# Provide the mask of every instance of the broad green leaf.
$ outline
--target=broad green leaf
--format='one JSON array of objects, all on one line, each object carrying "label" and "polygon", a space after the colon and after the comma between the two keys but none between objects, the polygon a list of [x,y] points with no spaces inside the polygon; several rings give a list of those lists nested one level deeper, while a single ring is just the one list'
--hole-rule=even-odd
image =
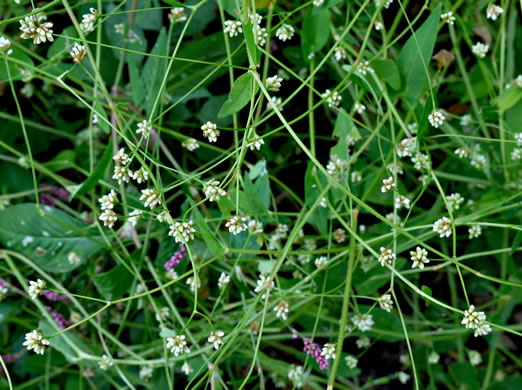
[{"label": "broad green leaf", "polygon": [[255,68],[257,65],[257,51],[255,39],[252,22],[249,17],[247,24],[243,23],[243,30],[245,38],[249,63],[250,68]]},{"label": "broad green leaf", "polygon": [[[163,58],[151,57],[149,56],[146,61],[142,71],[142,82],[146,89],[146,93],[143,105],[148,116],[150,115],[161,86],[162,81],[165,76],[165,73],[167,64],[167,60]],[[161,55],[167,55],[167,36],[165,28],[162,28],[155,44],[150,54]]]},{"label": "broad green leaf", "polygon": [[76,152],[70,148],[66,150],[60,151],[57,155],[48,162],[44,164],[48,168],[55,172],[62,170],[67,169],[74,167],[75,162]]},{"label": "broad green leaf", "polygon": [[208,249],[212,254],[216,256],[224,252],[221,244],[215,237],[214,233],[211,231],[203,217],[197,208],[194,209],[195,223],[198,229],[196,229],[202,236],[206,244]]},{"label": "broad green leaf", "polygon": [[[0,83],[2,83],[9,80],[8,73],[5,61],[8,61],[9,70],[12,81],[21,80],[23,77],[21,69],[24,68],[24,64],[27,64],[27,70],[34,66],[32,59],[27,55],[21,51],[13,48],[13,53],[9,56],[4,56],[0,57]],[[9,94],[11,93],[9,89]]]},{"label": "broad green leaf", "polygon": [[469,362],[465,361],[461,362],[456,362],[450,365],[449,370],[450,373],[458,385],[464,385],[466,389],[471,390],[479,389],[480,385],[474,368],[473,368]]},{"label": "broad green leaf", "polygon": [[[238,78],[233,85],[228,98],[220,109],[218,116],[220,118],[233,114],[239,111],[249,103],[253,97],[257,93],[258,87],[257,82],[253,87],[252,83],[254,82],[252,72],[247,72]],[[252,89],[254,86],[254,93],[252,96]]]},{"label": "broad green leaf", "polygon": [[334,136],[340,137],[338,142],[331,150],[330,155],[335,156],[340,159],[344,161],[348,161],[349,157],[349,153],[347,140],[347,136],[351,136],[355,139],[360,138],[360,135],[356,127],[353,123],[352,119],[349,115],[344,109],[340,109],[338,114],[333,133],[333,137]]},{"label": "broad green leaf", "polygon": [[128,57],[129,76],[133,94],[134,100],[134,105],[140,105],[145,97],[146,90],[141,77],[140,74],[137,63],[137,55],[131,52]]},{"label": "broad green leaf", "polygon": [[250,210],[255,214],[264,214],[267,210],[264,205],[259,193],[258,193],[256,188],[250,179],[248,173],[245,173],[244,178],[244,185],[246,197]]},{"label": "broad green leaf", "polygon": [[35,204],[31,203],[25,203],[12,206],[0,212],[0,243],[11,250],[21,253],[47,272],[68,272],[78,267],[78,264],[71,263],[68,259],[69,253],[76,253],[80,258],[84,262],[100,251],[102,247],[102,237],[97,235],[96,230],[83,222],[58,209],[47,206],[42,206],[43,216],[39,213]]},{"label": "broad green leaf", "polygon": [[500,95],[493,99],[493,103],[498,106],[499,110],[503,111],[507,110],[516,104],[522,97],[522,89],[515,86],[504,90]]},{"label": "broad green leaf", "polygon": [[430,128],[429,116],[434,110],[433,102],[432,99],[427,99],[422,116],[422,118],[418,126],[417,139],[418,146],[420,146],[422,141],[424,140],[427,133]]},{"label": "broad green leaf", "polygon": [[270,191],[270,183],[268,174],[265,172],[260,175],[254,184],[255,188],[258,193],[264,208],[264,209],[268,211],[270,206],[270,198],[271,200]]},{"label": "broad green leaf", "polygon": [[396,62],[390,59],[386,59],[384,60],[376,60],[372,61],[372,67],[380,78],[390,85],[391,88],[398,90],[401,88],[401,82],[400,73]]},{"label": "broad green leaf", "polygon": [[[381,98],[380,97],[382,93],[381,89],[378,86],[370,74],[364,75],[356,69],[351,75],[350,78],[353,82],[369,92],[373,95],[375,102],[380,102]],[[349,72],[352,70],[352,65],[343,65],[343,69]],[[383,115],[381,104],[377,104],[377,109],[380,115]]]},{"label": "broad green leaf", "polygon": [[258,266],[258,271],[263,274],[269,274],[271,273],[276,262],[275,260],[266,260],[264,261],[259,261]]},{"label": "broad green leaf", "polygon": [[185,6],[183,3],[173,0],[161,0],[164,1],[166,3],[175,7],[179,7],[188,8],[186,4]]},{"label": "broad green leaf", "polygon": [[123,264],[120,264],[106,272],[92,275],[91,277],[98,291],[108,300],[112,300],[120,297],[130,289],[134,277]]},{"label": "broad green leaf", "polygon": [[413,107],[417,102],[428,83],[426,67],[427,68],[432,57],[437,35],[442,5],[438,5],[421,27],[415,31],[415,35],[410,37],[402,49],[397,59],[397,64],[404,82],[405,90],[405,98]]},{"label": "broad green leaf", "polygon": [[[90,353],[88,346],[84,344],[78,336],[74,332],[76,331],[71,331],[49,339],[50,346],[63,354],[67,361],[71,362],[75,362],[78,357],[77,352],[72,348],[75,346],[84,353]],[[45,320],[41,320],[38,325],[39,328],[44,336],[47,337],[58,332],[60,328],[55,324],[51,324]]]},{"label": "broad green leaf", "polygon": [[255,180],[258,177],[267,173],[266,164],[266,160],[262,159],[264,160],[260,160],[250,169],[249,176],[251,180]]},{"label": "broad green leaf", "polygon": [[85,182],[84,182],[71,193],[70,198],[71,200],[78,196],[80,196],[84,194],[95,187],[99,181],[102,179],[107,168],[112,160],[113,151],[112,142],[112,138],[110,138],[107,146],[101,159],[97,165],[95,169]]},{"label": "broad green leaf", "polygon": [[309,7],[309,8],[304,20],[302,30],[302,48],[306,58],[312,53],[320,51],[328,41],[330,32],[328,16],[328,11],[324,9],[314,14],[314,7]]}]

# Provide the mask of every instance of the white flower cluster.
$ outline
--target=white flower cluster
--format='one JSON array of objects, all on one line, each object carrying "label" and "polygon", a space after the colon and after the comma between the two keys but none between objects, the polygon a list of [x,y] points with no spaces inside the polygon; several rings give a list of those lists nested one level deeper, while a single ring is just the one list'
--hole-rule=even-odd
[{"label": "white flower cluster", "polygon": [[390,176],[382,181],[383,185],[381,187],[381,192],[384,193],[386,192],[395,190],[396,186],[395,182],[393,177]]},{"label": "white flower cluster", "polygon": [[289,312],[290,307],[288,302],[286,301],[281,301],[279,304],[274,307],[274,310],[276,314],[276,317],[286,320]]},{"label": "white flower cluster", "polygon": [[187,139],[186,139],[182,142],[182,146],[191,152],[195,150],[200,146],[195,138],[189,138]]},{"label": "white flower cluster", "polygon": [[247,146],[252,150],[252,151],[257,150],[259,151],[264,144],[264,139],[258,136],[254,129],[253,128],[250,134]]},{"label": "white flower cluster", "polygon": [[90,8],[90,13],[88,14],[83,14],[82,17],[81,28],[85,33],[89,33],[93,31],[94,29],[94,23],[96,22],[97,16],[97,12],[94,8]]},{"label": "white flower cluster", "polygon": [[196,280],[196,278],[192,276],[188,278],[187,277],[186,284],[190,286],[190,290],[193,294],[195,291],[197,287],[197,289],[201,288],[201,281],[199,277]]},{"label": "white flower cluster", "polygon": [[143,120],[142,122],[138,123],[138,129],[136,130],[136,134],[143,134],[144,137],[147,138],[149,137],[150,133],[152,130],[152,126],[150,122],[151,121]]},{"label": "white flower cluster", "polygon": [[98,364],[101,370],[105,371],[109,369],[114,363],[111,357],[105,354],[101,356],[103,357],[102,358],[98,363]]},{"label": "white flower cluster", "polygon": [[170,226],[170,230],[168,234],[169,236],[173,236],[176,242],[186,243],[191,240],[194,240],[194,236],[195,230],[193,227],[193,221],[189,221],[187,222],[176,222]]},{"label": "white flower cluster", "polygon": [[460,158],[466,158],[468,155],[468,150],[465,148],[461,147],[459,148],[458,148],[454,151],[456,155]]},{"label": "white flower cluster", "polygon": [[187,343],[185,340],[185,336],[183,335],[177,335],[179,336],[172,337],[168,337],[167,340],[166,348],[168,349],[177,357],[181,354],[186,353],[190,353],[190,349],[188,348]]},{"label": "white flower cluster", "polygon": [[496,21],[499,15],[501,15],[504,11],[502,7],[495,5],[491,4],[487,6],[486,13],[486,17],[491,20]]},{"label": "white flower cluster", "polygon": [[396,148],[397,155],[402,158],[403,157],[411,157],[415,151],[416,149],[416,137],[410,137],[402,140]]},{"label": "white flower cluster", "polygon": [[441,14],[441,20],[453,26],[456,19],[452,11],[451,11]]},{"label": "white flower cluster", "polygon": [[323,346],[321,353],[321,357],[322,355],[326,360],[335,359],[336,352],[336,348],[335,345],[327,343]]},{"label": "white flower cluster", "polygon": [[72,57],[74,62],[78,63],[78,64],[82,62],[86,54],[86,47],[77,43],[75,43],[72,48],[70,52],[71,57]]},{"label": "white flower cluster", "polygon": [[314,263],[317,268],[319,268],[327,264],[328,262],[328,258],[326,256],[322,256],[316,259],[315,259]]},{"label": "white flower cluster", "polygon": [[37,279],[37,281],[30,281],[29,283],[28,292],[30,296],[33,300],[35,299],[41,294],[43,290],[46,286],[46,282],[40,279]]},{"label": "white flower cluster", "polygon": [[[335,107],[339,106],[342,100],[342,96],[336,91],[331,94],[331,91],[327,88],[323,94],[322,93],[322,98],[326,98],[326,101],[329,107]],[[325,97],[330,96],[327,98]],[[331,96],[328,95],[332,94],[331,95]]]},{"label": "white flower cluster", "polygon": [[448,205],[452,212],[459,209],[463,202],[464,202],[464,198],[458,193],[454,193],[446,197],[448,204]]},{"label": "white flower cluster", "polygon": [[415,251],[410,251],[411,260],[413,261],[412,268],[416,268],[417,267],[421,269],[423,269],[425,264],[429,263],[429,259],[427,257],[428,253],[425,249],[420,247],[416,247]]},{"label": "white flower cluster", "polygon": [[201,130],[203,130],[203,133],[204,137],[208,138],[209,142],[217,142],[217,138],[220,134],[220,130],[217,130],[217,125],[209,121],[206,122],[208,123],[206,123],[201,126]]},{"label": "white flower cluster", "polygon": [[12,54],[12,49],[10,49],[11,43],[12,42],[8,39],[4,37],[0,37],[0,53],[3,53],[8,56]]},{"label": "white flower cluster", "polygon": [[41,43],[45,43],[47,41],[52,42],[54,39],[52,35],[53,31],[52,29],[53,25],[51,22],[45,22],[46,17],[38,15],[38,20],[35,15],[30,15],[19,21],[20,25],[20,30],[22,31],[21,38],[24,39],[33,39],[33,43],[37,45]]},{"label": "white flower cluster", "polygon": [[303,387],[305,382],[303,366],[298,366],[292,365],[289,371],[288,372],[288,378],[293,384],[298,389]]},{"label": "white flower cluster", "polygon": [[469,239],[473,239],[479,237],[482,233],[482,229],[480,225],[473,225],[468,228]]},{"label": "white flower cluster", "polygon": [[37,354],[43,355],[47,346],[49,346],[49,341],[45,338],[43,336],[41,332],[37,330],[33,330],[32,332],[26,333],[25,338],[26,341],[22,344],[30,351],[33,350]]},{"label": "white flower cluster", "polygon": [[393,306],[393,302],[390,294],[383,294],[378,300],[380,308],[388,312],[390,312]]},{"label": "white flower cluster", "polygon": [[339,62],[346,59],[346,51],[343,47],[337,46],[334,50],[334,55],[335,59]]},{"label": "white flower cluster", "polygon": [[141,190],[142,194],[139,199],[143,201],[144,201],[144,203],[145,207],[149,207],[153,210],[157,205],[162,204],[162,200],[161,197],[155,189],[143,189],[145,190]]},{"label": "white flower cluster", "polygon": [[274,92],[278,92],[281,86],[281,84],[283,80],[282,78],[276,75],[275,76],[269,77],[266,80],[266,90]]},{"label": "white flower cluster", "polygon": [[337,243],[343,243],[346,239],[346,232],[344,229],[340,228],[339,228],[334,231],[334,238]]},{"label": "white flower cluster", "polygon": [[228,228],[229,232],[235,235],[239,234],[243,231],[247,230],[247,225],[243,222],[247,221],[245,217],[233,216],[230,220],[226,222],[225,226]]},{"label": "white flower cluster", "polygon": [[484,58],[486,55],[489,49],[489,45],[485,44],[481,42],[478,42],[472,46],[472,53],[476,55],[476,56],[480,58]]},{"label": "white flower cluster", "polygon": [[218,286],[221,290],[222,289],[228,285],[230,281],[230,276],[227,275],[223,272],[222,271],[218,280]]},{"label": "white flower cluster", "polygon": [[333,175],[331,176],[337,177],[341,176],[346,170],[348,165],[347,161],[342,160],[338,158],[335,156],[331,156],[331,160],[328,163],[326,167],[328,174]]},{"label": "white flower cluster", "polygon": [[219,330],[215,331],[211,331],[209,336],[207,340],[209,344],[213,344],[214,348],[214,349],[218,350],[220,346],[224,344],[224,340],[223,339],[224,335],[225,335],[223,331]]},{"label": "white flower cluster", "polygon": [[139,171],[134,171],[132,174],[132,179],[136,181],[139,184],[148,180],[149,172],[143,167],[138,170]]},{"label": "white flower cluster", "polygon": [[347,366],[351,369],[355,369],[356,368],[359,360],[352,355],[347,355],[345,358],[345,362]]},{"label": "white flower cluster", "polygon": [[258,292],[264,291],[262,296],[260,298],[265,299],[267,293],[271,292],[270,291],[274,286],[274,281],[270,280],[269,276],[268,276],[261,274],[258,279],[256,287],[254,290],[255,293],[260,293]]},{"label": "white flower cluster", "polygon": [[370,331],[374,324],[373,318],[372,315],[368,314],[363,314],[358,316],[356,315],[352,316],[351,320],[352,322],[361,332]]},{"label": "white flower cluster", "polygon": [[225,191],[219,187],[220,183],[220,182],[214,179],[210,179],[207,183],[203,190],[203,191],[205,195],[211,202],[218,201],[221,197],[226,195],[226,191]]},{"label": "white flower cluster", "polygon": [[451,225],[452,227],[451,220],[447,217],[443,217],[434,222],[433,231],[437,232],[440,236],[441,238],[446,237],[450,237],[452,233]]},{"label": "white flower cluster", "polygon": [[467,329],[475,329],[474,337],[488,335],[491,331],[491,326],[485,323],[486,319],[485,313],[477,311],[474,305],[470,305],[468,309],[464,311],[464,316],[461,322]]},{"label": "white flower cluster", "polygon": [[443,112],[439,111],[440,110],[435,110],[430,114],[428,115],[428,119],[431,125],[432,126],[436,128],[440,127],[444,122],[446,118]]},{"label": "white flower cluster", "polygon": [[410,207],[410,199],[407,198],[407,197],[400,195],[395,198],[395,208],[397,209],[401,209],[399,208],[404,207],[407,209],[411,208]]},{"label": "white flower cluster", "polygon": [[100,215],[99,219],[104,222],[104,226],[112,228],[114,224],[117,220],[117,216],[113,210],[114,204],[117,200],[117,195],[113,189],[109,194],[102,196],[98,201],[101,205],[101,210],[103,210],[102,214]]},{"label": "white flower cluster", "polygon": [[171,23],[181,23],[186,22],[187,18],[184,12],[184,8],[180,7],[176,7],[171,9],[169,14],[168,15],[169,19]]},{"label": "white flower cluster", "polygon": [[391,250],[393,249],[388,249],[384,247],[380,247],[380,254],[378,258],[379,263],[384,267],[387,263],[387,265],[391,265],[394,260],[396,259],[396,254]]},{"label": "white flower cluster", "polygon": [[226,34],[228,33],[230,38],[237,36],[238,34],[243,32],[242,28],[242,24],[241,21],[234,21],[228,20],[223,23],[225,24],[224,33]]},{"label": "white flower cluster", "polygon": [[285,42],[286,40],[290,40],[293,36],[295,32],[295,29],[290,25],[288,24],[284,24],[276,30],[276,37],[282,41]]},{"label": "white flower cluster", "polygon": [[373,68],[370,67],[368,61],[363,61],[365,62],[362,62],[357,65],[357,69],[362,75],[366,75],[369,73],[375,73]]}]

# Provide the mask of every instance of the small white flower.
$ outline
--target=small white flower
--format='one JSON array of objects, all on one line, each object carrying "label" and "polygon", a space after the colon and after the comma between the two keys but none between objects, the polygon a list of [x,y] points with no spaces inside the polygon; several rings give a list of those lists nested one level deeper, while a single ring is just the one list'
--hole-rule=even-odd
[{"label": "small white flower", "polygon": [[[516,77],[515,82],[519,88],[522,88],[522,74]],[[519,146],[522,146],[522,143],[519,142]],[[517,134],[515,134],[515,138],[516,136]],[[522,133],[517,133],[520,134],[522,134]]]},{"label": "small white flower", "polygon": [[485,155],[478,153],[474,153],[473,157],[472,157],[470,162],[472,166],[478,169],[483,169],[485,166],[487,161]]},{"label": "small white flower", "polygon": [[396,148],[397,155],[400,157],[411,157],[415,151],[416,149],[416,137],[409,137],[411,138],[406,138],[402,140]]},{"label": "small white flower", "polygon": [[230,276],[228,276],[223,272],[222,272],[218,281],[218,286],[221,290],[222,289],[228,285],[230,281]]},{"label": "small white flower", "polygon": [[195,291],[197,287],[197,289],[201,288],[201,281],[198,276],[197,281],[194,277],[190,276],[192,277],[187,278],[186,283],[190,288],[190,290],[193,294]]},{"label": "small white flower", "polygon": [[387,170],[392,174],[402,175],[404,173],[402,165],[399,161],[395,167],[394,163],[389,163],[387,166]]},{"label": "small white flower", "polygon": [[188,222],[176,222],[170,226],[170,230],[168,234],[170,236],[174,236],[175,242],[186,243],[191,240],[194,240],[194,236],[195,230],[193,227],[193,221],[189,220]]},{"label": "small white flower", "polygon": [[196,139],[192,138],[188,138],[182,142],[182,146],[191,152],[195,150],[200,146]]},{"label": "small white flower", "polygon": [[352,171],[351,176],[351,180],[353,183],[357,183],[361,181],[362,180],[362,176],[360,172],[358,171]]},{"label": "small white flower", "polygon": [[145,207],[149,207],[153,209],[158,205],[162,204],[162,200],[161,197],[155,189],[145,189],[141,191],[142,195],[139,199],[146,202],[144,202]]},{"label": "small white flower", "polygon": [[482,361],[482,359],[480,353],[476,351],[473,350],[468,352],[468,356],[470,363],[472,366],[476,366],[480,364]]},{"label": "small white flower", "polygon": [[376,25],[374,26],[376,31],[379,31],[383,29],[384,27],[382,23],[378,21],[374,24]]},{"label": "small white flower", "polygon": [[94,23],[96,22],[97,16],[97,12],[94,8],[90,8],[90,13],[88,14],[83,14],[82,16],[81,29],[87,34],[93,31],[94,29]]},{"label": "small white flower", "polygon": [[25,335],[25,340],[26,340],[23,344],[29,351],[33,350],[37,354],[43,355],[47,346],[49,346],[49,341],[45,338],[43,336],[41,332],[37,330],[33,330]]},{"label": "small white flower", "polygon": [[428,357],[428,363],[432,364],[436,364],[438,363],[440,359],[440,355],[435,351],[432,351]]},{"label": "small white flower", "polygon": [[167,210],[163,210],[156,216],[157,220],[161,223],[169,222],[171,221],[171,217]]},{"label": "small white flower", "polygon": [[314,263],[317,268],[319,268],[327,264],[328,262],[328,258],[326,256],[322,256],[316,259],[315,259]]},{"label": "small white flower", "polygon": [[186,375],[188,376],[189,374],[193,372],[193,370],[191,366],[189,365],[187,361],[185,361],[181,368],[182,372]]},{"label": "small white flower", "polygon": [[383,185],[381,187],[381,192],[384,193],[386,192],[395,190],[396,186],[395,181],[394,183],[394,178],[390,176],[382,181]]},{"label": "small white flower", "polygon": [[270,291],[274,286],[274,281],[269,279],[269,276],[268,276],[261,274],[258,279],[257,282],[256,288],[254,290],[255,293],[260,293],[258,292],[264,291],[262,297],[261,295],[262,300],[266,298],[266,294],[270,292]]},{"label": "small white flower", "polygon": [[169,19],[171,23],[182,23],[186,21],[187,17],[184,12],[184,8],[180,7],[176,7],[171,9],[169,14],[168,15]]},{"label": "small white flower", "polygon": [[142,379],[146,381],[149,381],[152,377],[153,373],[153,369],[152,366],[141,366],[139,370],[139,375],[140,379]]},{"label": "small white flower", "polygon": [[280,318],[286,321],[288,316],[289,310],[290,307],[288,302],[286,301],[281,301],[279,304],[274,307],[274,310],[276,314],[276,317]]},{"label": "small white flower", "polygon": [[409,381],[410,377],[411,376],[406,373],[401,371],[398,375],[398,379],[402,384],[406,384]]},{"label": "small white flower", "polygon": [[[289,371],[288,372],[288,379],[292,382],[295,387],[299,389],[303,387],[305,382],[305,377],[304,370],[303,366],[300,366],[292,365]],[[286,382],[284,385],[286,386]]]},{"label": "small white flower", "polygon": [[418,124],[415,122],[413,122],[407,125],[407,127],[408,131],[412,134],[417,134],[418,128]]},{"label": "small white flower", "polygon": [[393,302],[390,294],[383,294],[378,300],[380,308],[388,312],[390,312],[393,306]]},{"label": "small white flower", "polygon": [[70,252],[68,255],[68,259],[69,263],[74,264],[79,264],[81,261],[81,257],[75,252]]},{"label": "small white flower", "polygon": [[53,25],[51,22],[43,22],[44,19],[39,17],[38,20],[34,15],[30,15],[19,21],[20,25],[20,30],[22,31],[21,38],[24,39],[33,39],[33,43],[37,45],[41,43],[45,43],[47,41],[52,42],[54,39],[52,35],[53,31],[52,29]]},{"label": "small white flower", "polygon": [[102,358],[99,362],[98,360],[98,364],[101,370],[108,370],[114,363],[111,357],[110,357],[105,354],[101,356],[103,357]]},{"label": "small white flower", "polygon": [[327,202],[326,197],[322,197],[321,202],[320,200],[319,206],[323,208],[327,208]]},{"label": "small white flower", "polygon": [[257,135],[255,131],[252,131],[252,132],[250,136],[249,141],[247,145],[252,151],[257,150],[259,151],[264,144],[264,139],[263,139]]},{"label": "small white flower", "polygon": [[132,179],[136,181],[139,184],[143,183],[147,181],[149,176],[148,171],[144,168],[143,167],[139,169],[139,170],[132,173]]},{"label": "small white flower", "polygon": [[335,359],[336,352],[336,348],[335,345],[327,343],[322,348],[321,356],[323,356],[326,360]]},{"label": "small white flower", "polygon": [[143,213],[141,210],[135,210],[131,212],[130,211],[128,221],[131,225],[135,227],[137,224],[140,218]]},{"label": "small white flower", "polygon": [[201,130],[203,130],[203,135],[207,138],[208,138],[209,142],[217,142],[217,138],[220,134],[220,130],[217,130],[217,125],[209,121],[206,122],[208,123],[206,123],[201,126]]},{"label": "small white flower", "polygon": [[161,307],[157,313],[156,311],[155,317],[156,321],[160,323],[166,321],[168,318],[170,311],[168,307]]},{"label": "small white flower", "polygon": [[136,130],[136,134],[143,134],[144,137],[147,138],[149,137],[150,133],[152,130],[152,126],[150,122],[146,120],[141,121],[143,122],[138,123],[138,129]]},{"label": "small white flower", "polygon": [[113,157],[114,162],[119,165],[126,165],[131,161],[127,154],[125,153],[124,148],[121,148]]},{"label": "small white flower", "polygon": [[130,181],[130,177],[134,174],[133,173],[129,168],[130,167],[126,166],[115,165],[114,169],[114,173],[112,177],[113,179],[118,180],[118,184],[120,184],[124,182],[128,183]]},{"label": "small white flower", "polygon": [[111,209],[105,209],[101,215],[100,214],[99,220],[103,221],[105,226],[109,228],[112,228],[114,224],[117,220],[117,216],[113,210]]},{"label": "small white flower", "polygon": [[482,234],[482,230],[480,225],[473,225],[468,228],[469,239],[477,238]]},{"label": "small white flower", "polygon": [[448,11],[450,12],[443,13],[441,16],[441,20],[453,26],[456,19],[452,11]]},{"label": "small white flower", "polygon": [[274,92],[278,92],[281,86],[281,84],[283,80],[282,78],[276,75],[266,79],[266,90]]},{"label": "small white flower", "polygon": [[400,195],[395,198],[395,208],[397,209],[401,209],[399,208],[404,207],[407,209],[411,208],[410,207],[410,199],[407,198],[407,197]]},{"label": "small white flower", "polygon": [[[342,100],[342,96],[336,91],[335,90],[326,100],[327,103],[330,108],[335,106],[335,107],[339,106]],[[328,88],[321,96],[323,97],[321,98],[326,98],[331,92]]]},{"label": "small white flower", "polygon": [[504,11],[502,7],[495,5],[491,4],[487,6],[486,13],[487,18],[492,20],[495,21],[497,20],[498,16],[502,14]]},{"label": "small white flower", "polygon": [[374,324],[374,323],[372,315],[368,314],[364,314],[357,316],[358,315],[353,315],[351,319],[353,323],[361,332],[370,331]]},{"label": "small white flower", "polygon": [[475,329],[474,333],[474,337],[483,336],[485,336],[489,334],[492,330],[490,325],[484,322],[482,322],[478,324],[478,325]]},{"label": "small white flower", "polygon": [[33,300],[37,298],[42,292],[44,290],[46,286],[46,282],[40,279],[37,279],[37,281],[30,281],[29,283],[28,292],[30,296]]},{"label": "small white flower", "polygon": [[339,228],[334,231],[334,238],[337,243],[343,243],[346,239],[346,232],[344,229],[340,228]]},{"label": "small white flower", "polygon": [[369,73],[375,73],[373,69],[369,66],[369,62],[367,61],[363,61],[365,62],[362,62],[357,65],[357,69],[362,75],[366,75]]},{"label": "small white flower", "polygon": [[115,33],[121,35],[125,35],[125,25],[124,23],[114,24],[114,29]]},{"label": "small white flower", "polygon": [[224,189],[219,188],[220,182],[216,180],[212,179],[207,182],[207,183],[203,190],[204,193],[207,198],[212,202],[217,201],[222,197],[226,195],[226,191],[222,190]]},{"label": "small white flower", "polygon": [[75,43],[72,48],[70,52],[71,57],[72,57],[74,62],[78,63],[82,62],[86,54],[86,47],[77,43]]},{"label": "small white flower", "polygon": [[486,320],[486,316],[484,312],[480,312],[476,311],[476,309],[474,305],[470,305],[468,310],[465,310],[463,320],[460,322],[468,329],[477,329],[480,324]]},{"label": "small white flower", "polygon": [[484,58],[486,55],[489,49],[489,45],[485,44],[481,42],[478,42],[472,46],[472,53],[476,55],[476,56],[480,58]]},{"label": "small white flower", "polygon": [[7,296],[8,292],[9,292],[8,287],[6,283],[3,279],[0,279],[0,301],[4,300]]},{"label": "small white flower", "polygon": [[332,156],[326,167],[328,174],[333,175],[331,176],[337,177],[341,176],[346,170],[348,165],[348,162],[340,159],[335,156]]},{"label": "small white flower", "polygon": [[443,217],[434,222],[433,231],[437,232],[440,236],[441,238],[446,237],[450,237],[452,233],[451,224],[451,220],[447,217]]},{"label": "small white flower", "polygon": [[12,49],[10,49],[11,43],[12,42],[8,39],[4,37],[0,37],[0,53],[3,53],[8,56],[11,54],[12,54]]},{"label": "small white flower", "polygon": [[356,368],[359,360],[352,355],[347,355],[345,358],[346,365],[351,369],[355,369]]},{"label": "small white flower", "polygon": [[186,353],[190,353],[190,349],[187,347],[187,343],[185,340],[185,336],[183,335],[177,335],[179,336],[172,337],[168,337],[167,340],[166,348],[168,349],[177,357],[181,354]]},{"label": "small white flower", "polygon": [[396,259],[396,254],[391,250],[393,249],[388,249],[384,247],[381,247],[380,250],[381,253],[378,258],[379,263],[384,267],[387,263],[387,265],[391,265],[394,260]]},{"label": "small white flower", "polygon": [[314,0],[313,3],[313,5],[317,7],[321,6],[324,2],[324,0]]},{"label": "small white flower", "polygon": [[346,51],[343,47],[337,46],[334,50],[334,55],[335,59],[339,62],[346,59]]},{"label": "small white flower", "polygon": [[378,8],[384,4],[384,8],[387,9],[388,9],[393,2],[393,0],[375,0],[376,6]]},{"label": "small white flower", "polygon": [[467,115],[463,115],[460,121],[460,125],[465,128],[470,126],[472,123],[472,116],[469,114],[465,114]]},{"label": "small white flower", "polygon": [[354,106],[354,110],[359,114],[361,114],[366,110],[366,106],[360,103],[356,102]]},{"label": "small white flower", "polygon": [[254,220],[252,220],[248,222],[248,230],[253,234],[258,234],[263,233],[263,225],[261,222]]},{"label": "small white flower", "polygon": [[420,247],[416,247],[415,251],[410,251],[410,255],[413,262],[412,268],[416,268],[417,267],[421,269],[423,269],[425,264],[429,263],[429,259],[427,258],[428,254],[428,253],[425,249]]},{"label": "small white flower", "polygon": [[431,125],[432,126],[436,128],[440,127],[444,122],[446,119],[445,115],[441,111],[435,110],[430,114],[428,115],[428,119]]},{"label": "small white flower", "polygon": [[517,148],[512,150],[510,157],[511,156],[512,161],[517,161],[521,160],[522,156],[522,149]]},{"label": "small white flower", "polygon": [[214,348],[214,349],[218,350],[220,346],[224,344],[224,339],[223,341],[224,333],[224,332],[220,330],[216,330],[218,331],[212,331],[207,339],[208,343],[213,344]]},{"label": "small white flower", "polygon": [[454,151],[456,155],[460,158],[466,158],[468,155],[468,150],[465,148],[459,147],[461,148],[458,148]]},{"label": "small white flower", "polygon": [[356,344],[359,349],[365,348],[369,346],[371,342],[368,336],[361,336],[356,340]]},{"label": "small white flower", "polygon": [[105,195],[98,199],[98,200],[101,204],[101,209],[103,210],[112,209],[114,208],[114,204],[117,200],[117,195],[113,189],[109,194]]},{"label": "small white flower", "polygon": [[287,24],[284,24],[276,30],[276,37],[282,41],[285,42],[286,40],[290,40],[293,36],[295,32],[295,30],[291,25]]},{"label": "small white flower", "polygon": [[267,28],[254,27],[254,37],[257,45],[260,46],[264,46],[266,43],[266,38],[268,37],[268,33],[266,29]]},{"label": "small white flower", "polygon": [[274,106],[278,108],[279,111],[283,111],[283,108],[280,107],[282,103],[282,99],[280,97],[272,96],[269,102],[267,102],[267,109],[270,110],[274,109]]},{"label": "small white flower", "polygon": [[463,202],[464,202],[464,198],[458,193],[454,193],[450,195],[447,198],[448,205],[451,210],[451,211],[458,210]]},{"label": "small white flower", "polygon": [[225,227],[227,227],[230,233],[237,235],[246,230],[248,226],[243,222],[247,221],[245,217],[233,216],[230,220],[226,222]]}]

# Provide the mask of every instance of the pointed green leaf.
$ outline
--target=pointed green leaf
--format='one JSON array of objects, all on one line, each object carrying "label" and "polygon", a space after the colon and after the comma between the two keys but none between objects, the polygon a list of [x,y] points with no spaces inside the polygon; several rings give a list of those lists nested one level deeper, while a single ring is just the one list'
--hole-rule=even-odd
[{"label": "pointed green leaf", "polygon": [[[218,116],[220,118],[233,114],[239,111],[244,107],[251,101],[252,95],[252,87],[253,77],[252,73],[248,72],[238,78],[234,83],[231,90],[228,98],[223,105],[220,110]],[[259,86],[255,83],[254,96],[257,92]]]}]

